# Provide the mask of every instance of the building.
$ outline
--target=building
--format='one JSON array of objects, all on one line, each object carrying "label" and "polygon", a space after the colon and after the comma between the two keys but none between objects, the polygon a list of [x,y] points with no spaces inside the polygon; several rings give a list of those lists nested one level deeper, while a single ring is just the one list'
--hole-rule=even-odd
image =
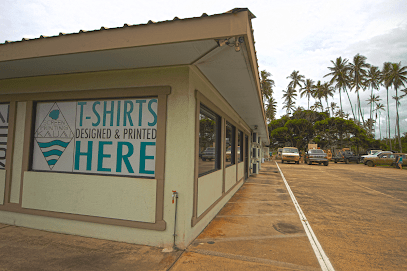
[{"label": "building", "polygon": [[251,21],[255,16],[246,8],[237,8],[225,13],[186,19],[175,18],[170,21],[125,26],[116,28],[74,33],[0,44],[0,120],[1,124],[0,175],[0,222],[44,230],[155,246],[184,248],[200,233],[255,169],[256,174],[260,168],[263,146],[270,144],[262,101]]}]

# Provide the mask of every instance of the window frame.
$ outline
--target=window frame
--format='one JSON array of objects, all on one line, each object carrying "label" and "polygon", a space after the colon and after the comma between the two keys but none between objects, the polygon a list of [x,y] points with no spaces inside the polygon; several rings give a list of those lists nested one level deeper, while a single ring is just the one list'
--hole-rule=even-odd
[{"label": "window frame", "polygon": [[[225,168],[228,167],[232,166],[236,164],[236,127],[228,121],[226,119],[225,126],[225,135],[224,139],[225,145]],[[230,161],[228,164],[228,161],[226,159],[226,155],[228,147],[226,143],[227,136],[227,132],[228,126],[231,128],[231,132],[230,130],[231,136],[230,144],[231,150]]]},{"label": "window frame", "polygon": [[[198,165],[198,177],[201,177],[214,172],[221,170],[222,166],[221,159],[222,155],[221,154],[221,150],[222,122],[222,117],[203,103],[200,103],[199,108],[199,115],[202,115],[202,110],[201,112],[202,107],[207,111],[214,115],[215,121],[215,151],[214,168],[210,170],[203,172],[199,173],[199,162]],[[200,125],[198,125],[198,150],[200,146],[199,133],[200,135]],[[199,123],[199,119],[198,117],[198,121]]]},{"label": "window frame", "polygon": [[238,134],[237,141],[238,142],[237,147],[238,149],[240,146],[240,154],[238,151],[237,156],[237,163],[240,163],[244,161],[244,154],[243,150],[244,142],[244,133],[240,130],[238,130]]}]

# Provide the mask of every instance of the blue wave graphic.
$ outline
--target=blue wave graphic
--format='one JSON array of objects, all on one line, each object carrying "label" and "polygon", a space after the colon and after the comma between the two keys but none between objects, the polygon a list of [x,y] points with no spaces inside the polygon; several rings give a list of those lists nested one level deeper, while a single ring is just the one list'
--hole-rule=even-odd
[{"label": "blue wave graphic", "polygon": [[66,142],[59,140],[52,140],[54,141],[46,142],[38,142],[39,147],[41,148],[45,148],[53,146],[58,145],[65,148],[69,145],[70,142]]},{"label": "blue wave graphic", "polygon": [[[67,142],[59,140],[52,140],[54,141],[46,142],[37,142],[42,151],[42,152],[47,163],[50,167],[50,169],[52,169],[58,161],[61,156],[65,150],[65,149],[69,144],[71,140]],[[64,148],[61,151],[60,148]],[[54,157],[57,156],[57,158]]]},{"label": "blue wave graphic", "polygon": [[55,150],[46,151],[48,152],[43,152],[44,157],[47,157],[53,155],[61,156],[63,152],[59,150],[53,149]]},{"label": "blue wave graphic", "polygon": [[57,161],[57,159],[50,159],[52,160],[48,160],[47,162],[51,167],[51,165],[55,165]]}]

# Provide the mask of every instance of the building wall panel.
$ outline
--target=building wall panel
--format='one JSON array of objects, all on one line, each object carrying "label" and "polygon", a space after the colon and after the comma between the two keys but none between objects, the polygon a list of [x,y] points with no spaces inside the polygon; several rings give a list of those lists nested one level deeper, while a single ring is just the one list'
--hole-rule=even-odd
[{"label": "building wall panel", "polygon": [[206,175],[199,178],[198,181],[198,215],[200,215],[208,208],[218,199],[222,196],[222,185],[223,173],[222,169],[217,171]]},{"label": "building wall panel", "polygon": [[156,184],[156,180],[152,179],[130,178],[111,176],[72,174],[41,172],[33,172],[32,171],[24,173],[24,182],[22,207],[27,208],[41,210],[102,217],[155,223]]},{"label": "building wall panel", "polygon": [[230,166],[225,169],[225,191],[228,191],[232,186],[236,184],[236,165],[232,165],[234,166]]}]

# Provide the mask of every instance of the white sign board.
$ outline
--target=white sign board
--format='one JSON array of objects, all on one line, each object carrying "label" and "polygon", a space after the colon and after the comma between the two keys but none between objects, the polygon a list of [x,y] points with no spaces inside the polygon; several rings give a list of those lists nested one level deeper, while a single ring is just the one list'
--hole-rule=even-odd
[{"label": "white sign board", "polygon": [[4,169],[5,168],[6,160],[7,138],[8,134],[9,112],[9,104],[0,104],[0,169]]},{"label": "white sign board", "polygon": [[38,103],[36,109],[36,118],[35,122],[33,160],[32,166],[33,170],[124,175],[155,177],[155,165],[157,125],[157,98],[148,99],[104,100]]}]

